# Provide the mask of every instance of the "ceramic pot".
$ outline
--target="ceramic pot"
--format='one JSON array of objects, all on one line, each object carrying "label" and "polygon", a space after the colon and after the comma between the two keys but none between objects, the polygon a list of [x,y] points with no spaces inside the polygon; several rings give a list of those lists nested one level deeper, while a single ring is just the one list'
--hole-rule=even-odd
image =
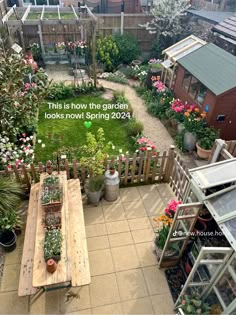
[{"label": "ceramic pot", "polygon": [[196,147],[197,139],[197,137],[195,133],[190,132],[186,131],[188,132],[185,132],[184,137],[184,149],[188,151],[194,151]]},{"label": "ceramic pot", "polygon": [[57,262],[56,264],[55,260],[51,259],[49,259],[46,264],[46,268],[49,273],[54,273],[56,271],[57,267]]},{"label": "ceramic pot", "polygon": [[200,147],[198,143],[196,143],[197,150],[197,154],[199,157],[200,158],[206,160],[208,160],[210,156],[211,152],[211,150],[206,150]]},{"label": "ceramic pot", "polygon": [[177,133],[180,134],[182,133],[184,129],[184,125],[182,123],[178,123],[177,128]]},{"label": "ceramic pot", "polygon": [[87,194],[88,202],[89,204],[98,205],[101,197],[102,191],[101,189],[100,191],[92,192],[88,191]]},{"label": "ceramic pot", "polygon": [[15,232],[11,230],[6,230],[1,233],[0,242],[0,244],[6,252],[12,252],[16,247],[16,237],[17,239]]}]

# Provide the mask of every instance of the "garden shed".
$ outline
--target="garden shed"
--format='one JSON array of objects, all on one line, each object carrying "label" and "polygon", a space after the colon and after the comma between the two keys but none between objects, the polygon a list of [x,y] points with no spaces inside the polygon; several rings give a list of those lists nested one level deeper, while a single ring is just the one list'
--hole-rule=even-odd
[{"label": "garden shed", "polygon": [[174,89],[175,96],[191,104],[196,104],[202,111],[206,110],[207,114],[206,119],[209,125],[213,126],[217,129],[221,130],[221,138],[228,140],[235,139],[236,129],[235,125],[236,121],[236,57],[225,51],[212,43],[203,46],[178,60],[178,67],[176,75],[176,79]]}]

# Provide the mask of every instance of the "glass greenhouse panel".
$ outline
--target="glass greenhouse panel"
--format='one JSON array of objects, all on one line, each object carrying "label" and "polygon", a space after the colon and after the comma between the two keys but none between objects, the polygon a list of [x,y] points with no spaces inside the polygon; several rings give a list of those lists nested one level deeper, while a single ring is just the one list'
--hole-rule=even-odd
[{"label": "glass greenhouse panel", "polygon": [[235,211],[236,211],[236,189],[230,191],[215,197],[209,199],[207,203],[214,209],[219,216],[219,217],[224,215],[229,214]]}]

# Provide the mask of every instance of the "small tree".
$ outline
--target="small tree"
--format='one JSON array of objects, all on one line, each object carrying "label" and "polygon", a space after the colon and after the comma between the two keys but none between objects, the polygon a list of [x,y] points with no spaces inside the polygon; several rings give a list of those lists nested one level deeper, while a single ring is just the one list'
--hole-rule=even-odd
[{"label": "small tree", "polygon": [[190,0],[153,0],[153,8],[150,13],[153,15],[153,19],[149,22],[143,25],[139,25],[142,27],[145,27],[147,31],[151,34],[157,34],[157,42],[159,42],[160,50],[165,48],[165,43],[171,44],[176,41],[179,35],[185,31],[185,26],[182,22],[182,17],[186,14],[185,12],[190,6]]},{"label": "small tree", "polygon": [[37,112],[39,106],[47,94],[48,80],[47,75],[40,69],[32,78],[31,83],[26,83],[32,70],[30,66],[26,64],[21,55],[17,54],[7,55],[0,50],[0,133],[5,132],[11,141],[15,141],[18,134],[24,132],[24,127],[29,126],[35,127],[37,122]]},{"label": "small tree", "polygon": [[119,52],[118,59],[118,63],[122,63],[127,64],[131,63],[131,61],[137,58],[140,54],[140,50],[138,45],[138,41],[136,39],[133,35],[129,33],[122,34],[124,35],[116,34],[114,37],[115,41],[118,47]]}]

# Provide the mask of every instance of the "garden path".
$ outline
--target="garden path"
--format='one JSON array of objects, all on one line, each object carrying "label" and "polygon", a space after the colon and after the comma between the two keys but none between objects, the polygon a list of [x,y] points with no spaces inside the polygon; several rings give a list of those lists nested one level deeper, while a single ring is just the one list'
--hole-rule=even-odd
[{"label": "garden path", "polygon": [[169,149],[170,145],[174,144],[173,140],[164,126],[159,119],[153,117],[147,112],[145,104],[143,100],[138,96],[133,88],[128,85],[119,84],[104,80],[99,79],[99,83],[104,86],[104,88],[113,90],[118,91],[124,91],[126,97],[130,102],[134,111],[134,115],[137,119],[143,123],[144,127],[143,134],[148,138],[156,144],[157,150],[161,152],[165,151]]}]

